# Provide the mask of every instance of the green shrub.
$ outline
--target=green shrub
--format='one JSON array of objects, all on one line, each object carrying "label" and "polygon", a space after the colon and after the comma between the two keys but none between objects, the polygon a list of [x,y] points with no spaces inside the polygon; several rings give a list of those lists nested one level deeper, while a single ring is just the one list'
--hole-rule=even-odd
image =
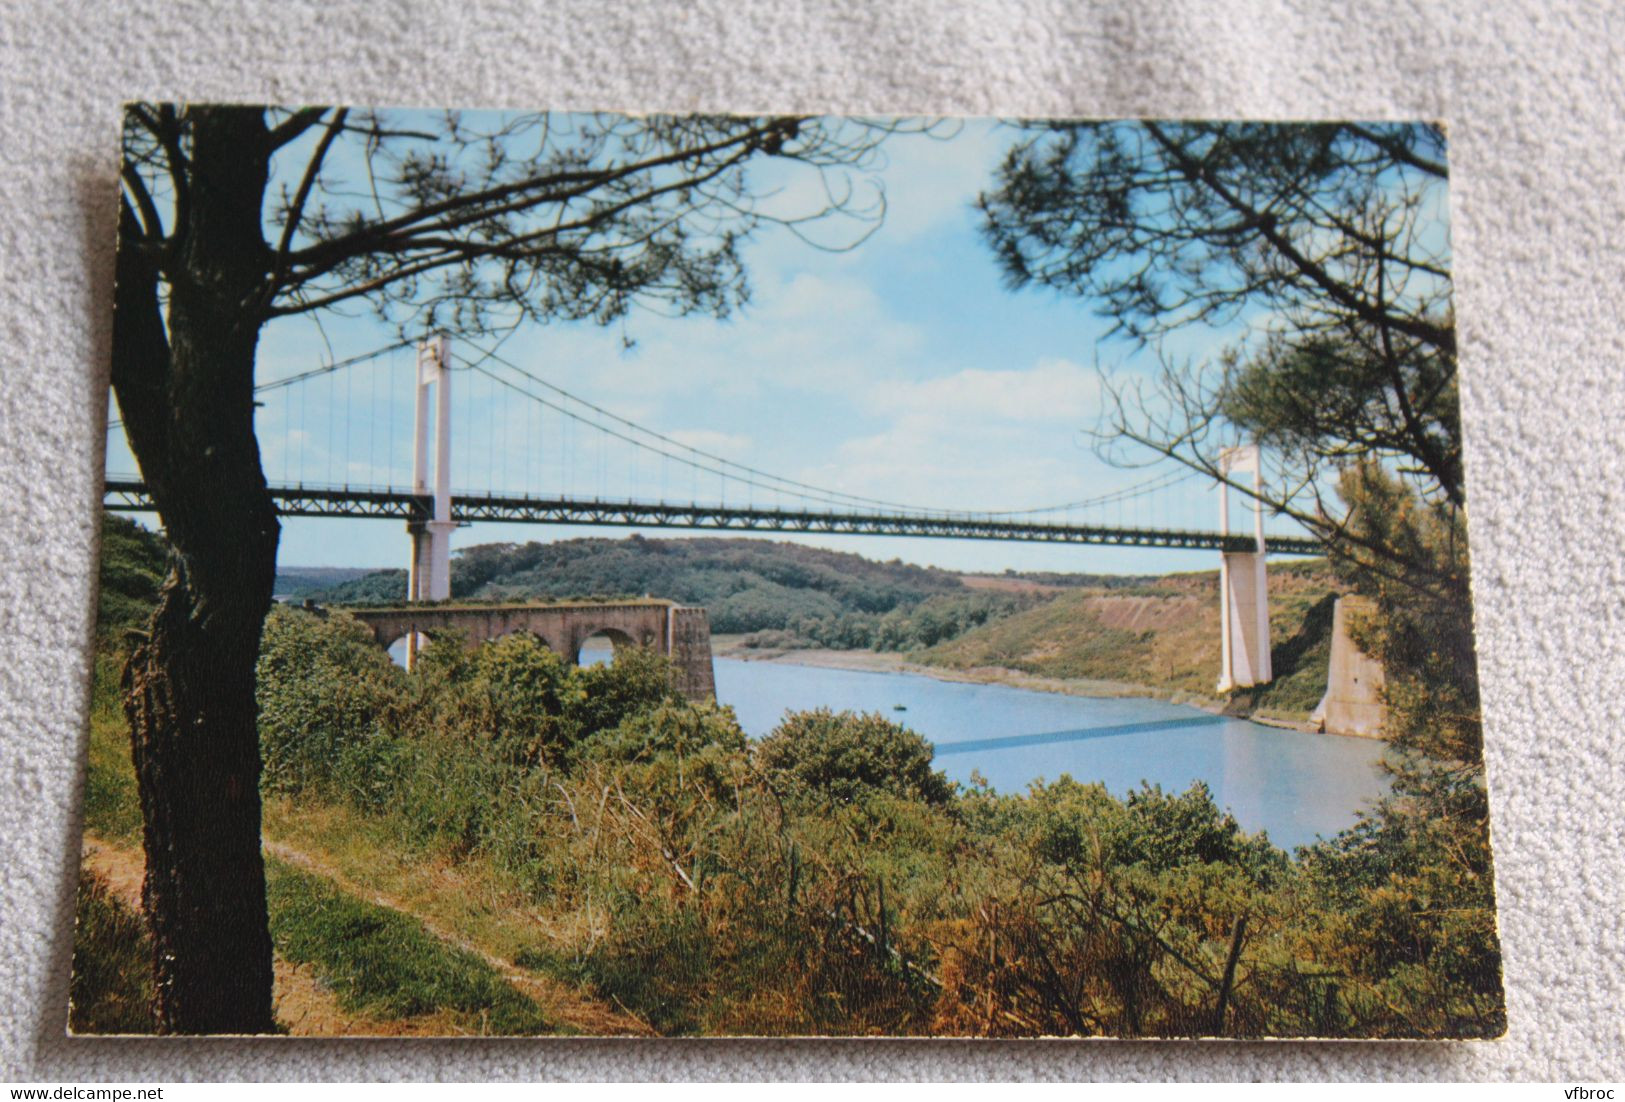
[{"label": "green shrub", "polygon": [[257,670],[257,694],[263,771],[262,786],[268,792],[296,793],[308,787],[331,792],[335,783],[335,765],[350,748],[384,736],[389,710],[402,700],[404,674],[377,645],[368,629],[344,614],[321,616],[277,605],[266,620]]},{"label": "green shrub", "polygon": [[639,711],[627,716],[614,728],[596,733],[580,746],[581,757],[604,761],[634,762],[651,760],[663,754],[690,756],[714,745],[733,753],[743,753],[750,741],[738,724],[732,708],[709,701],[692,704],[668,700],[651,709]]},{"label": "green shrub", "polygon": [[[1263,836],[1246,834],[1200,784],[1179,795],[1147,785],[1123,798],[1068,778],[1003,797],[982,785],[961,792],[933,768],[930,743],[884,717],[823,710],[788,716],[768,738],[752,746],[729,708],[680,700],[658,655],[623,649],[612,666],[572,668],[535,639],[519,635],[469,651],[454,637],[435,639],[411,677],[381,665],[382,653],[342,624],[284,611],[272,619],[261,683],[275,783],[326,789],[387,822],[409,850],[480,858],[539,914],[538,938],[516,960],[584,983],[668,1033],[911,1033],[1197,1035],[1485,1035],[1500,1021],[1488,859],[1444,860],[1450,821],[1483,819],[1484,792],[1471,771],[1429,785],[1430,815],[1391,813],[1413,797],[1405,776],[1380,825],[1374,821],[1290,860]],[[333,916],[300,920],[328,958],[329,974],[397,1013],[499,998],[428,995],[414,973],[440,975],[406,927],[340,901]],[[1223,1020],[1216,1015],[1221,975],[1233,944],[1242,954]],[[305,907],[303,891],[278,897],[281,907]],[[906,619],[874,611],[874,626]],[[939,600],[917,624],[948,608]],[[1429,907],[1438,898],[1471,905]]]},{"label": "green shrub", "polygon": [[99,572],[97,631],[99,639],[117,645],[124,630],[144,627],[157,601],[159,589],[168,569],[169,548],[161,536],[142,527],[129,518],[103,512]]},{"label": "green shrub", "polygon": [[680,705],[684,699],[674,686],[671,663],[666,657],[648,648],[624,647],[617,650],[613,664],[582,667],[574,672],[577,691],[565,713],[575,722],[582,737],[614,728],[628,718],[663,705]]},{"label": "green shrub", "polygon": [[1233,816],[1217,806],[1206,783],[1197,781],[1184,794],[1165,793],[1159,786],[1146,784],[1126,796],[1122,826],[1113,839],[1113,860],[1125,865],[1141,864],[1155,872],[1190,864],[1221,864],[1239,867],[1266,888],[1276,875],[1285,869],[1287,857],[1272,846],[1263,832],[1252,835],[1244,833]]},{"label": "green shrub", "polygon": [[937,935],[943,957],[944,989],[936,1021],[941,1028],[1001,1035],[1061,1034],[1196,1035],[1218,1031],[1234,1035],[1296,1031],[1268,997],[1234,992],[1223,1025],[1214,1017],[1219,977],[1240,919],[1249,933],[1249,984],[1260,985],[1284,963],[1273,958],[1297,916],[1292,905],[1290,864],[1261,837],[1242,834],[1200,783],[1178,797],[1149,785],[1118,801],[1099,784],[1082,784],[1065,777],[1016,797],[971,792],[964,799],[977,857],[999,871],[971,887],[965,917]]},{"label": "green shrub", "polygon": [[456,735],[518,768],[557,758],[580,738],[584,722],[579,714],[587,690],[579,672],[532,634],[516,633],[485,644],[469,652],[457,638],[438,638],[422,655],[414,681],[418,696],[416,723],[424,729]]},{"label": "green shrub", "polygon": [[858,801],[877,791],[936,804],[948,803],[955,789],[943,773],[930,769],[934,749],[923,737],[876,714],[859,714],[821,709],[789,715],[757,748],[757,759],[763,769],[783,777],[794,790],[833,803]]}]

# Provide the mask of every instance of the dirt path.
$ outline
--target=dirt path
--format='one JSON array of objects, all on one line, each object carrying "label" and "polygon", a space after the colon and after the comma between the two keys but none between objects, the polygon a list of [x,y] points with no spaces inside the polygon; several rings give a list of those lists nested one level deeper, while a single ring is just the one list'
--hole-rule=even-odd
[{"label": "dirt path", "polygon": [[[612,1010],[560,981],[526,975],[505,962],[417,915],[398,901],[364,889],[314,857],[286,845],[267,842],[266,852],[288,863],[328,879],[349,894],[411,917],[437,938],[481,958],[523,994],[537,1002],[550,1019],[587,1034],[651,1035],[653,1031],[638,1019]],[[274,958],[274,1002],[276,1017],[295,1036],[447,1036],[462,1033],[446,1015],[428,1015],[405,1019],[382,1019],[343,1010],[332,992],[323,985],[310,965],[296,964],[278,956]],[[137,849],[121,846],[87,834],[83,844],[83,865],[105,881],[117,901],[139,913],[145,856]]]},{"label": "dirt path", "polygon": [[412,909],[401,900],[356,883],[335,866],[311,854],[278,842],[266,841],[264,851],[282,861],[328,880],[346,893],[376,905],[411,917],[433,936],[482,960],[512,986],[539,1005],[550,1019],[589,1035],[618,1035],[653,1036],[656,1032],[646,1023],[626,1012],[612,1008],[584,993],[574,986],[554,978],[528,973]]},{"label": "dirt path", "polygon": [[[446,1033],[448,1024],[431,1019],[383,1020],[343,1010],[334,995],[321,984],[308,965],[297,965],[278,956],[274,957],[273,1000],[276,1017],[295,1036],[437,1036]],[[142,910],[141,887],[144,874],[144,855],[137,849],[120,846],[88,834],[83,838],[83,865],[101,878],[119,902],[138,914]]]}]

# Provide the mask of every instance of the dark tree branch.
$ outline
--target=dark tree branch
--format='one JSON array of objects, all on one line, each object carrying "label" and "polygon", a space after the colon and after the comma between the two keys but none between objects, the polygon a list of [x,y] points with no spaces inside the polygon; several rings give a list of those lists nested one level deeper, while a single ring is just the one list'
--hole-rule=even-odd
[{"label": "dark tree branch", "polygon": [[1351,310],[1366,323],[1379,326],[1385,324],[1454,355],[1455,340],[1453,329],[1430,324],[1417,318],[1388,316],[1328,273],[1324,266],[1312,260],[1300,250],[1280,231],[1276,218],[1257,211],[1214,175],[1208,167],[1190,156],[1184,148],[1170,138],[1156,122],[1146,122],[1146,129],[1189,178],[1202,184],[1236,213],[1252,221],[1254,228],[1284,258],[1335,302]]},{"label": "dark tree branch", "polygon": [[181,145],[181,132],[183,123],[172,104],[160,105],[156,116],[142,104],[131,106],[131,112],[156,139],[165,152],[166,160],[165,167],[174,190],[173,222],[178,231],[186,225],[189,208],[191,167]]},{"label": "dark tree branch", "polygon": [[[328,110],[324,107],[307,107],[295,111],[285,120],[270,130],[267,139],[268,147],[272,150],[278,149],[294,141],[318,121]],[[347,109],[339,109],[338,114],[342,116],[347,113]]]},{"label": "dark tree branch", "polygon": [[630,209],[648,205],[660,197],[697,186],[735,166],[738,159],[729,159],[702,176],[687,178],[628,197],[620,202],[597,210],[587,217],[572,222],[559,224],[513,238],[482,245],[461,239],[402,237],[380,245],[376,251],[387,254],[399,251],[438,250],[438,255],[418,263],[391,270],[373,279],[313,300],[303,301],[295,307],[271,310],[271,316],[308,312],[374,293],[395,282],[452,265],[492,258],[515,260],[533,259],[547,251],[534,244],[543,240],[555,240],[569,233],[591,229],[607,224]]},{"label": "dark tree branch", "polygon": [[[372,223],[348,235],[324,241],[291,254],[295,264],[320,262],[336,256],[343,258],[365,252],[408,227],[444,214],[455,214],[451,220],[426,226],[428,232],[438,232],[546,202],[562,201],[627,178],[689,160],[698,162],[723,150],[742,145],[752,152],[773,127],[765,125],[698,147],[683,148],[617,168],[562,172],[528,178],[474,192],[459,194],[437,202],[424,204],[399,216]],[[487,206],[519,195],[528,197],[505,206]],[[568,187],[555,198],[545,191],[563,185]]]},{"label": "dark tree branch", "polygon": [[1343,125],[1346,131],[1383,150],[1395,159],[1439,179],[1447,179],[1449,174],[1447,165],[1421,156],[1409,145],[1382,134],[1364,125],[1349,123]]},{"label": "dark tree branch", "polygon": [[170,352],[159,300],[156,270],[132,247],[143,235],[137,217],[127,201],[120,201],[119,240],[115,269],[113,354],[110,379],[133,450],[157,472],[168,470],[167,420],[169,393]]},{"label": "dark tree branch", "polygon": [[[1366,565],[1384,578],[1436,600],[1450,598],[1459,588],[1461,577],[1417,556],[1396,561],[1393,548],[1353,530],[1348,514],[1339,520],[1318,507],[1313,513],[1294,504],[1290,496],[1256,492],[1251,484],[1228,476],[1217,461],[1197,446],[1216,421],[1213,412],[1201,412],[1203,404],[1194,400],[1172,370],[1165,367],[1164,380],[1174,391],[1184,429],[1155,425],[1141,429],[1129,415],[1122,394],[1107,381],[1103,390],[1116,411],[1111,415],[1113,434],[1198,472],[1281,515],[1293,519],[1321,540],[1331,553],[1347,555],[1360,550],[1372,557]],[[1139,401],[1138,408],[1143,411],[1146,405]]]},{"label": "dark tree branch", "polygon": [[[1401,415],[1410,447],[1406,450],[1418,457],[1455,507],[1464,505],[1461,482],[1453,470],[1448,469],[1433,440],[1421,423],[1411,403],[1400,357],[1395,352],[1391,327],[1381,323],[1378,328],[1382,350],[1381,360],[1387,368],[1390,384],[1388,392],[1393,395]],[[1377,272],[1377,288],[1380,301],[1385,283],[1385,269],[1379,261]]]},{"label": "dark tree branch", "polygon": [[348,109],[336,109],[332,119],[307,164],[294,198],[288,210],[284,227],[276,248],[272,271],[266,285],[265,302],[269,303],[279,288],[288,264],[291,242],[303,218],[304,209],[328,152],[343,127]]},{"label": "dark tree branch", "polygon": [[122,165],[121,178],[125,187],[135,199],[140,213],[140,236],[151,242],[161,242],[165,235],[161,216],[137,168],[127,158]]}]

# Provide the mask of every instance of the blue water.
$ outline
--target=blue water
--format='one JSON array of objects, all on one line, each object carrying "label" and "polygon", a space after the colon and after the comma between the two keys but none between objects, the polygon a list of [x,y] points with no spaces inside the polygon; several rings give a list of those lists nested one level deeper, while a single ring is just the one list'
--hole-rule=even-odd
[{"label": "blue water", "polygon": [[1378,766],[1383,744],[1370,740],[1294,732],[1212,715],[1187,706],[1136,698],[1095,699],[989,685],[948,682],[916,675],[850,671],[759,661],[715,660],[718,701],[733,707],[744,730],[755,738],[768,734],[787,712],[821,707],[879,712],[927,737],[936,746],[936,765],[954,780],[969,783],[974,770],[1001,792],[1021,792],[1033,781],[1069,774],[1078,781],[1102,783],[1119,796],[1147,781],[1181,793],[1197,780],[1206,781],[1218,805],[1229,810],[1245,831],[1265,830],[1274,844],[1289,849],[1331,836],[1355,823],[1357,812],[1385,793],[1386,781]]}]

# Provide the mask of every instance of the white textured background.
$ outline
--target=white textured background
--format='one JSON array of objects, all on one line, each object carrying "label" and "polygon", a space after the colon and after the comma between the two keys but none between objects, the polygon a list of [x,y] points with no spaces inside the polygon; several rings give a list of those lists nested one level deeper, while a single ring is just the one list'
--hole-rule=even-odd
[{"label": "white textured background", "polygon": [[[0,1079],[729,1077],[1625,1079],[1625,555],[1625,374],[1621,286],[1625,281],[1624,17],[1604,3],[1350,3],[1146,0],[1096,8],[1073,3],[830,3],[729,0],[705,3],[253,2],[98,5],[67,0],[0,0],[0,622]],[[119,103],[129,98],[477,106],[1035,114],[1443,118],[1451,124],[1452,185],[1480,648],[1511,1031],[1504,1041],[1478,1044],[1180,1044],[920,1042],[200,1042],[67,1040],[63,1034],[79,801],[114,229]]]}]

